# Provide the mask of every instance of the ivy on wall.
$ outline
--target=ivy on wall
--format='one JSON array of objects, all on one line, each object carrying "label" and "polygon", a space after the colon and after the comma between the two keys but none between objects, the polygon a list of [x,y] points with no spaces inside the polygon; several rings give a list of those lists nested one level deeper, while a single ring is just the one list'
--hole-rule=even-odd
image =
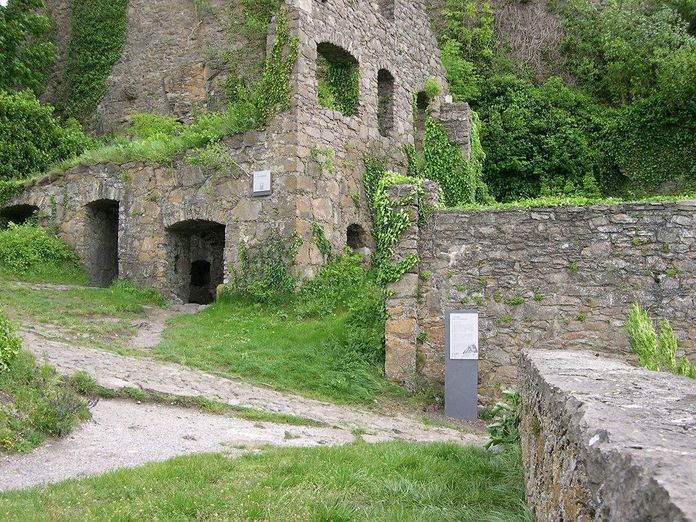
[{"label": "ivy on wall", "polygon": [[92,116],[98,104],[106,93],[107,89],[106,80],[111,72],[114,63],[120,58],[127,31],[127,0],[71,0],[72,29],[68,52],[64,91],[61,95],[60,110],[64,115],[75,117],[84,122]]},{"label": "ivy on wall", "polygon": [[0,209],[4,206],[11,200],[22,193],[25,187],[19,182],[11,180],[0,180]]},{"label": "ivy on wall", "polygon": [[[397,281],[420,261],[417,256],[413,254],[407,256],[397,263],[390,261],[396,253],[396,248],[403,234],[411,225],[411,219],[407,211],[402,207],[412,203],[417,200],[421,204],[423,191],[423,180],[401,175],[386,170],[384,164],[376,158],[366,156],[364,160],[366,171],[363,180],[363,184],[372,219],[372,234],[376,244],[376,251],[373,257],[372,262],[377,271],[377,278],[380,283],[384,284]],[[398,200],[392,199],[387,192],[391,186],[402,183],[410,183],[413,187],[411,192]]]},{"label": "ivy on wall", "polygon": [[408,172],[410,176],[420,179],[428,179],[438,182],[442,189],[445,206],[452,206],[475,203],[486,203],[492,201],[482,175],[485,154],[481,146],[479,135],[480,122],[474,112],[471,136],[471,158],[467,160],[458,146],[451,144],[442,125],[429,115],[426,119],[425,131],[423,139],[423,154],[418,154],[414,146],[409,146],[406,150],[409,161]]}]

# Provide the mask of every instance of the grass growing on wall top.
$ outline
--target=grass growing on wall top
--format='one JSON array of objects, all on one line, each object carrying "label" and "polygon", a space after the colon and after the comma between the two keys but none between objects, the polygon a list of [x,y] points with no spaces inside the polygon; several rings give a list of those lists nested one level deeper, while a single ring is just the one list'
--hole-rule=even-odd
[{"label": "grass growing on wall top", "polygon": [[202,455],[179,458],[90,478],[0,495],[0,517],[6,520],[76,520],[93,518],[154,520],[213,519],[229,520],[404,521],[417,520],[501,522],[531,520],[524,498],[524,478],[519,446],[496,454],[473,446],[463,447],[452,444],[422,444],[392,442],[372,445],[360,443],[330,448],[275,449],[231,459],[218,455]]}]

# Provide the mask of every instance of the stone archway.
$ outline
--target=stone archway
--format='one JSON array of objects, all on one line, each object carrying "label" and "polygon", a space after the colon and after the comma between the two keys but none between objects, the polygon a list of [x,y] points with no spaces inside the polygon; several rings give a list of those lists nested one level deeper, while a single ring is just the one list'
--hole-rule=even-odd
[{"label": "stone archway", "polygon": [[86,205],[85,228],[84,240],[85,262],[93,286],[108,287],[118,278],[119,272],[118,244],[119,240],[119,201],[101,198]]},{"label": "stone archway", "polygon": [[171,269],[169,274],[170,292],[181,301],[187,303],[209,304],[214,301],[216,288],[224,282],[224,267],[225,225],[216,222],[203,220],[185,220],[177,223],[167,228],[167,255]]}]

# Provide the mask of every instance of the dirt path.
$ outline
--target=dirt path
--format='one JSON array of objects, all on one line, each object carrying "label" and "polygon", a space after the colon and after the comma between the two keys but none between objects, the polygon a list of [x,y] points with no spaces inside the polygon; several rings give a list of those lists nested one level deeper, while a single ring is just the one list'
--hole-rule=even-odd
[{"label": "dirt path", "polygon": [[0,491],[19,489],[89,475],[97,474],[121,468],[138,466],[148,462],[165,460],[180,455],[205,452],[224,452],[237,455],[249,450],[241,446],[269,445],[289,447],[344,444],[355,439],[348,431],[329,428],[299,427],[268,423],[254,423],[237,418],[202,413],[196,410],[118,400],[102,401],[92,409],[92,420],[85,423],[69,437],[49,441],[30,454],[0,457]]},{"label": "dirt path", "polygon": [[153,347],[160,343],[163,337],[163,333],[165,329],[165,324],[167,320],[178,315],[187,315],[194,314],[206,307],[202,305],[192,304],[183,304],[179,305],[173,305],[167,308],[154,308],[150,309],[147,319],[132,324],[137,330],[137,334],[128,341],[127,348],[145,350]]}]

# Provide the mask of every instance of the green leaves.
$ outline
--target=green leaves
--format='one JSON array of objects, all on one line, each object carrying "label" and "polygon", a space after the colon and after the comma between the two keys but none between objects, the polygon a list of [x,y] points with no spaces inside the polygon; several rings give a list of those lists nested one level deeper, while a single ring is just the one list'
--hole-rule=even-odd
[{"label": "green leaves", "polygon": [[51,21],[45,13],[44,3],[40,0],[9,0],[7,6],[0,8],[0,90],[29,89],[36,94],[41,93],[47,69],[58,57],[55,45],[48,40],[51,27]]},{"label": "green leaves", "polygon": [[78,123],[72,120],[61,126],[53,115],[53,108],[39,102],[31,91],[13,92],[0,91],[0,180],[22,178],[34,173],[42,172],[51,164],[78,154],[91,144],[92,140],[83,133]]},{"label": "green leaves", "polygon": [[6,370],[11,362],[18,354],[22,346],[22,342],[20,337],[17,333],[15,327],[5,315],[1,307],[0,308],[0,372]]}]

